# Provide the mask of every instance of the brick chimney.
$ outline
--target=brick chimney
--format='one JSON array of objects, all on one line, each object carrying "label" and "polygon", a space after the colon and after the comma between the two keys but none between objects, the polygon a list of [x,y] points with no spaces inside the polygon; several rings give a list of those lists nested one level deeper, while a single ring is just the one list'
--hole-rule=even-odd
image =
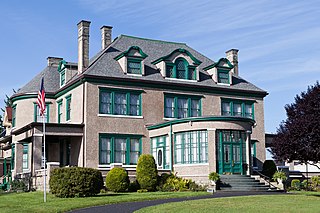
[{"label": "brick chimney", "polygon": [[90,23],[92,22],[83,20],[77,24],[78,28],[78,74],[81,74],[89,65],[89,31]]},{"label": "brick chimney", "polygon": [[237,76],[239,75],[238,64],[238,51],[240,50],[235,49],[231,49],[227,51],[226,52],[226,57],[231,63],[234,67],[231,71]]},{"label": "brick chimney", "polygon": [[49,57],[51,56],[47,57],[47,66],[53,66],[58,67],[60,61],[64,59],[63,58],[57,57]]},{"label": "brick chimney", "polygon": [[101,33],[102,37],[101,36],[102,44],[102,50],[106,48],[107,46],[111,44],[112,38],[112,28],[114,27],[110,26],[103,26],[99,29],[101,29]]}]

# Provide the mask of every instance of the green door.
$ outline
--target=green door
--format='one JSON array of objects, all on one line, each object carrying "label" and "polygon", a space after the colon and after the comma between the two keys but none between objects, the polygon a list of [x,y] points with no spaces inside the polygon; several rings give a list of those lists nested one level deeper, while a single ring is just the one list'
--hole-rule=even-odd
[{"label": "green door", "polygon": [[[221,174],[225,173],[238,174],[243,174],[243,155],[244,149],[243,145],[244,141],[242,140],[241,135],[241,133],[235,134],[235,131],[221,131],[220,134],[218,146],[219,150],[218,156],[219,162],[218,160],[219,172]],[[240,137],[235,137],[239,135]],[[231,137],[228,136],[233,136]]]}]

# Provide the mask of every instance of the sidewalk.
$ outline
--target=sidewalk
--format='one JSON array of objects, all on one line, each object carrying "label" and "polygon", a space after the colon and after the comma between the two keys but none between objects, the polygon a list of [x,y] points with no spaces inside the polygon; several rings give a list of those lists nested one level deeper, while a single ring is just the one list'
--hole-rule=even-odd
[{"label": "sidewalk", "polygon": [[262,195],[267,195],[284,194],[280,192],[218,192],[212,195],[210,194],[208,195],[195,197],[173,198],[169,199],[151,200],[147,201],[131,202],[122,203],[106,205],[102,206],[89,207],[87,208],[70,211],[73,213],[92,213],[90,212],[99,213],[111,212],[114,213],[130,213],[142,208],[171,202],[178,202],[191,200],[206,199],[211,198],[232,197],[239,196]]}]

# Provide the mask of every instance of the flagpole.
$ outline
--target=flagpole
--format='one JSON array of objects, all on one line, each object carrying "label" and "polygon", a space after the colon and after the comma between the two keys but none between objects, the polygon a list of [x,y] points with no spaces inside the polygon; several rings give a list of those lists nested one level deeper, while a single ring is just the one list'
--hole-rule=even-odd
[{"label": "flagpole", "polygon": [[46,202],[46,149],[45,134],[45,116],[44,112],[42,116],[43,118],[43,135],[44,151],[44,161],[43,159],[44,163],[44,178],[43,182],[44,186],[44,202]]}]

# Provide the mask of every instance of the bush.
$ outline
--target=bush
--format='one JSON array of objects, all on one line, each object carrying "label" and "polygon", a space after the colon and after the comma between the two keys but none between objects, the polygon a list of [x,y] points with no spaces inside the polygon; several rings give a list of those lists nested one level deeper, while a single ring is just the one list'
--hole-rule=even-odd
[{"label": "bush", "polygon": [[122,168],[113,168],[108,173],[106,177],[106,186],[108,190],[115,192],[123,192],[127,190],[130,182],[129,179],[127,172]]},{"label": "bush", "polygon": [[300,181],[299,179],[293,179],[291,182],[291,187],[293,190],[297,190],[300,191],[301,190],[301,186]]},{"label": "bush", "polygon": [[263,164],[263,168],[262,173],[271,179],[272,178],[274,174],[277,170],[276,166],[273,160],[265,160]]},{"label": "bush", "polygon": [[101,172],[95,169],[90,168],[74,167],[67,168],[57,168],[51,171],[49,185],[50,183],[50,191],[57,197],[83,197],[92,196],[98,194],[103,187],[103,180]]},{"label": "bush", "polygon": [[308,190],[309,186],[308,188],[308,180],[303,180],[300,184],[300,188],[304,190]]},{"label": "bush", "polygon": [[135,180],[135,181],[129,183],[128,190],[130,192],[137,192],[140,188],[140,187],[139,183]]},{"label": "bush", "polygon": [[167,175],[163,175],[163,182],[165,179],[165,181],[163,185],[159,185],[159,190],[162,191],[186,191],[190,190],[191,191],[205,191],[205,187],[200,186],[190,179],[184,179],[180,177],[178,177],[172,174],[171,175],[165,174]]},{"label": "bush", "polygon": [[17,192],[21,191],[26,192],[28,191],[27,183],[26,185],[25,180],[21,179],[14,179],[11,183],[11,191]]},{"label": "bush", "polygon": [[214,182],[218,181],[220,177],[218,173],[214,172],[210,172],[212,173],[209,173],[209,180],[214,181]]},{"label": "bush", "polygon": [[287,180],[287,177],[285,172],[281,171],[276,171],[274,174],[272,179],[276,181],[278,181],[278,179],[282,180],[283,181]]},{"label": "bush", "polygon": [[311,186],[312,190],[316,191],[320,191],[320,176],[314,176],[312,177],[311,178]]},{"label": "bush", "polygon": [[146,154],[144,154],[139,157],[137,167],[137,180],[141,188],[141,189],[145,189],[149,191],[155,191],[157,184],[157,170],[156,166],[155,161],[152,155]]}]

